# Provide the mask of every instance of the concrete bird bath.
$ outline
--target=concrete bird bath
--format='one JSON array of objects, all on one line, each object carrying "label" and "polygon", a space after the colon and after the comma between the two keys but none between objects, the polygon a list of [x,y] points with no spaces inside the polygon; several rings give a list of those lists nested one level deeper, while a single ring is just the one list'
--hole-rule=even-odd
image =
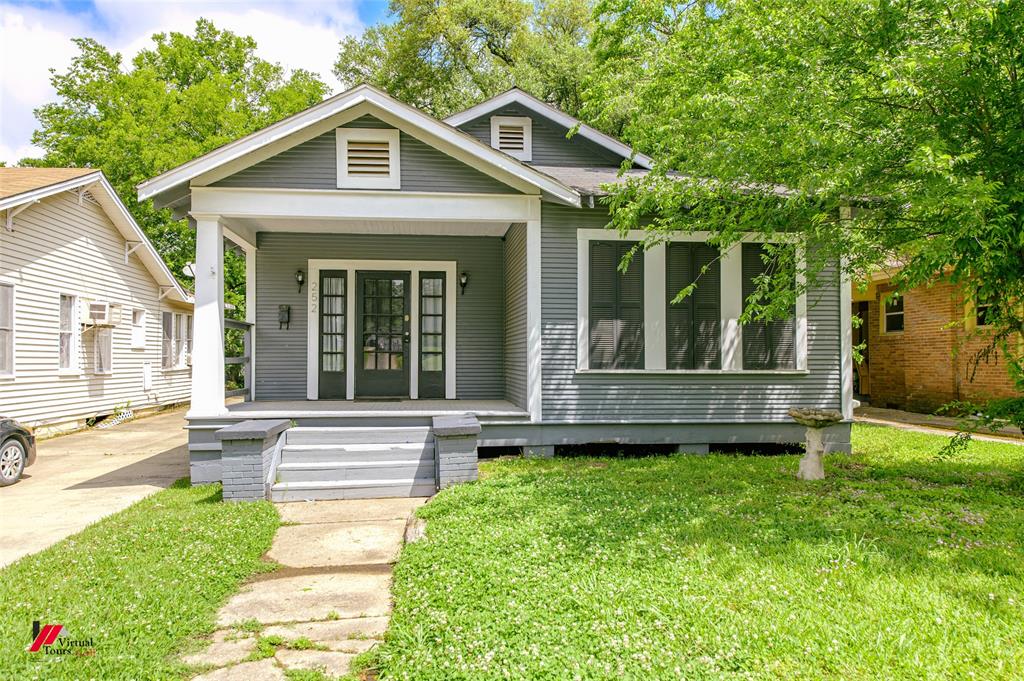
[{"label": "concrete bird bath", "polygon": [[805,454],[800,461],[797,477],[802,480],[820,480],[825,478],[822,456],[824,454],[823,429],[841,421],[843,416],[839,411],[808,408],[790,408],[787,414],[797,422],[806,427],[806,437]]}]

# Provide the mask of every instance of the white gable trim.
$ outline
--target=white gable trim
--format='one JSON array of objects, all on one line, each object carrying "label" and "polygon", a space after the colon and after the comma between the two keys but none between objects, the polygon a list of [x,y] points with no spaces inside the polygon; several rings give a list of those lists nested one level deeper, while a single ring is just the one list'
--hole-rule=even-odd
[{"label": "white gable trim", "polygon": [[65,191],[80,190],[89,190],[125,241],[141,244],[132,250],[139,258],[160,287],[170,289],[169,294],[171,298],[183,303],[191,303],[192,299],[179,284],[156,249],[131,215],[115,191],[100,170],[86,175],[38,189],[29,191],[0,200],[0,210],[13,210],[22,205],[28,205]]},{"label": "white gable trim", "polygon": [[591,127],[571,116],[519,89],[513,89],[445,119],[449,125],[458,126],[511,104],[518,104],[570,130],[579,125],[577,134],[625,158],[632,158],[637,165],[649,169],[653,167],[653,161],[649,156],[636,152],[626,144]]},{"label": "white gable trim", "polygon": [[[553,178],[517,161],[460,131],[367,85],[360,85],[286,119],[206,154],[138,185],[139,199],[146,199],[210,173],[233,161],[237,161],[272,144],[281,149],[290,147],[296,142],[291,136],[299,137],[305,129],[363,104],[368,105],[365,111],[401,129],[403,124],[416,130],[417,137],[462,161],[473,165],[483,172],[494,175],[494,170],[513,180],[546,193],[571,206],[580,207],[580,194]],[[249,158],[241,167],[250,165]]]}]

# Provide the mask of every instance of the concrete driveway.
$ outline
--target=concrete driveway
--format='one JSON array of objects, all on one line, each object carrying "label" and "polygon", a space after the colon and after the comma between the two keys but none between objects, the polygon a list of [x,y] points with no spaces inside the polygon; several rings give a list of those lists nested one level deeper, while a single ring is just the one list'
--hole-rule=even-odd
[{"label": "concrete driveway", "polygon": [[95,522],[188,475],[187,437],[184,429],[184,409],[177,409],[102,430],[85,431],[38,442],[37,462],[27,469],[19,483],[0,489],[0,515],[4,520],[0,529],[0,566],[6,565],[25,555],[39,551]]}]

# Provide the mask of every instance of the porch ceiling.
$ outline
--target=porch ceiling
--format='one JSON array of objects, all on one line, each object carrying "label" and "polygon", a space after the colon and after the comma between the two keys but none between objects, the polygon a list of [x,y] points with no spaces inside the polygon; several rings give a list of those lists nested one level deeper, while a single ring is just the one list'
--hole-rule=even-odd
[{"label": "porch ceiling", "polygon": [[505,221],[462,221],[458,222],[431,220],[368,220],[304,218],[232,218],[223,220],[226,227],[238,233],[253,235],[260,231],[308,233],[385,234],[406,235],[487,236],[501,237],[505,235],[512,223]]}]

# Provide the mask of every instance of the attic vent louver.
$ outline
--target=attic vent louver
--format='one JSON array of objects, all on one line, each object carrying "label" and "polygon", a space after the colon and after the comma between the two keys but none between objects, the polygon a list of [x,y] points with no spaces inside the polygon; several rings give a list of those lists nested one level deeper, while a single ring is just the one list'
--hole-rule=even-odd
[{"label": "attic vent louver", "polygon": [[491,146],[522,161],[532,161],[532,119],[524,116],[491,116]]},{"label": "attic vent louver", "polygon": [[374,177],[390,175],[389,143],[385,142],[350,139],[347,146],[348,164],[348,175],[353,176],[367,176]]},{"label": "attic vent louver", "polygon": [[379,129],[347,128],[336,128],[337,144],[338,188],[378,189],[400,189],[400,155],[399,151],[400,135],[398,129]]},{"label": "attic vent louver", "polygon": [[525,138],[524,128],[520,125],[498,125],[499,141],[499,149],[508,152],[521,152],[524,150]]}]

